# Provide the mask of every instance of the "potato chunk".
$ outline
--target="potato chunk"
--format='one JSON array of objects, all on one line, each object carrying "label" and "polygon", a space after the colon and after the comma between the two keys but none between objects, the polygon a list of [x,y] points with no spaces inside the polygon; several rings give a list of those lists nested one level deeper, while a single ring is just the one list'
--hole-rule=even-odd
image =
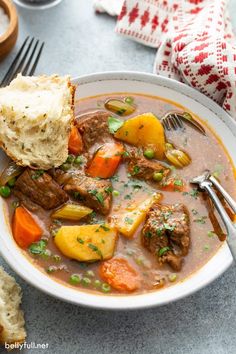
[{"label": "potato chunk", "polygon": [[115,134],[115,138],[119,139],[135,146],[148,147],[152,148],[155,153],[155,157],[160,160],[164,159],[165,145],[165,136],[163,127],[161,123],[154,114],[150,113],[146,113],[129,119],[119,128]]},{"label": "potato chunk", "polygon": [[95,224],[93,225],[69,226],[62,226],[58,231],[54,239],[55,243],[59,249],[66,257],[80,261],[85,262],[92,262],[100,260],[106,260],[112,258],[114,252],[117,236],[117,232],[114,228],[107,224]]},{"label": "potato chunk", "polygon": [[147,213],[153,203],[159,201],[161,197],[161,195],[157,193],[155,193],[150,197],[148,198],[139,205],[138,205],[136,209],[132,211],[125,212],[114,218],[114,223],[118,230],[121,234],[128,238],[132,238],[135,232],[143,221],[144,221]]}]

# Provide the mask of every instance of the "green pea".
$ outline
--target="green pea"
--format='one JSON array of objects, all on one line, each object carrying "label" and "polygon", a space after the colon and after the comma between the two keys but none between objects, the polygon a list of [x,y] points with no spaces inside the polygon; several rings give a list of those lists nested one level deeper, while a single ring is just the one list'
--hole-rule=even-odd
[{"label": "green pea", "polygon": [[154,172],[153,175],[153,180],[157,182],[160,182],[163,178],[163,173],[159,172]]},{"label": "green pea", "polygon": [[149,159],[153,159],[154,157],[154,150],[152,149],[146,149],[144,152],[144,156]]},{"label": "green pea", "polygon": [[90,277],[94,277],[95,275],[93,271],[92,270],[88,270],[86,273],[87,276]]},{"label": "green pea", "polygon": [[4,186],[0,187],[0,195],[4,198],[8,198],[11,194],[11,190],[9,186]]},{"label": "green pea", "polygon": [[101,285],[102,284],[100,280],[98,280],[98,279],[94,281],[94,286],[97,288],[99,288]]},{"label": "green pea", "polygon": [[81,156],[77,156],[74,161],[74,165],[75,164],[79,165],[83,163],[83,158]]},{"label": "green pea", "polygon": [[75,160],[75,156],[71,154],[69,155],[68,156],[66,162],[67,163],[71,163]]},{"label": "green pea", "polygon": [[77,274],[72,274],[69,279],[69,281],[72,285],[76,285],[80,283],[81,281],[81,276]]},{"label": "green pea", "polygon": [[81,283],[85,286],[87,286],[91,284],[91,279],[90,279],[86,277],[84,277],[83,279],[82,277]]},{"label": "green pea", "polygon": [[132,97],[127,97],[126,96],[125,101],[127,104],[132,104],[134,100]]},{"label": "green pea", "polygon": [[116,190],[113,190],[112,194],[114,194],[112,195],[116,197],[120,195],[120,192]]},{"label": "green pea", "polygon": [[111,289],[110,285],[106,283],[103,283],[101,287],[102,291],[105,292],[109,292]]},{"label": "green pea", "polygon": [[14,177],[10,179],[7,184],[8,184],[9,187],[14,187],[16,180],[16,178]]},{"label": "green pea", "polygon": [[177,274],[173,273],[175,274],[170,274],[169,277],[168,276],[170,282],[175,282],[177,278]]},{"label": "green pea", "polygon": [[68,171],[71,167],[72,166],[68,163],[64,163],[60,166],[60,170],[61,169],[64,171]]}]

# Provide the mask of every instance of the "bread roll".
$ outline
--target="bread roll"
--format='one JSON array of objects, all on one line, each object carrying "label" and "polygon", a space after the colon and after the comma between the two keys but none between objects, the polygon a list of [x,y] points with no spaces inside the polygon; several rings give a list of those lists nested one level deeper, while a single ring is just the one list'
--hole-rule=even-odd
[{"label": "bread roll", "polygon": [[25,324],[23,312],[20,308],[21,300],[21,290],[18,284],[16,283],[14,278],[10,276],[0,266],[0,344],[9,343],[7,344],[16,343],[23,343],[26,337],[26,332],[24,326]]},{"label": "bread roll", "polygon": [[74,119],[74,99],[75,87],[71,84],[68,76],[61,77],[56,75],[50,76],[27,77],[20,74],[13,80],[9,86],[0,89],[0,142],[2,147],[8,155],[17,163],[23,166],[40,169],[47,169],[60,166],[66,159],[68,155],[68,143],[71,123]]}]

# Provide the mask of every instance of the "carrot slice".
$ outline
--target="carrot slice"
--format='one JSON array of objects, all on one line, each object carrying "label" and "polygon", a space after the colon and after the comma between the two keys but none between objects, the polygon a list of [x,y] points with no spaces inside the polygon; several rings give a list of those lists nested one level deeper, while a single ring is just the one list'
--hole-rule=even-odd
[{"label": "carrot slice", "polygon": [[92,160],[89,164],[87,169],[87,173],[92,177],[109,178],[113,176],[121,160],[121,156],[123,151],[123,145],[119,143],[106,143],[99,149]]},{"label": "carrot slice", "polygon": [[128,261],[122,258],[114,258],[102,263],[99,269],[100,277],[114,288],[120,291],[124,291],[131,292],[139,288],[140,286],[140,279],[138,274],[134,268],[132,268]]},{"label": "carrot slice", "polygon": [[34,242],[38,241],[41,237],[43,233],[42,229],[40,228],[31,215],[24,207],[18,207],[15,211],[13,218],[13,222],[12,227],[13,235],[16,242],[19,246],[23,248],[27,248],[28,246]]},{"label": "carrot slice", "polygon": [[82,138],[78,130],[75,126],[72,126],[70,135],[69,140],[68,148],[70,153],[73,154],[77,155],[81,153],[83,149],[83,145]]}]

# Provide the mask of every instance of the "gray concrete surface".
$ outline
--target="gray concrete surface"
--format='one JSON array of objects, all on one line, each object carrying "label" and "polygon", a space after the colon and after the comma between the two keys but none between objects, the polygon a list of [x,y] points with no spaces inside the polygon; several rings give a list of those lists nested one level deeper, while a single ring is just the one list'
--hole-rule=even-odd
[{"label": "gray concrete surface", "polygon": [[[49,347],[46,351],[42,350],[24,350],[23,353],[75,354],[111,354],[232,354],[236,353],[236,267],[232,266],[224,275],[206,288],[187,298],[163,307],[133,312],[115,312],[87,309],[70,305],[54,299],[27,285],[23,280],[16,276],[23,289],[23,308],[25,312],[28,334],[28,342],[48,343]],[[38,69],[38,73],[57,73],[62,74],[69,73],[73,76],[105,70],[137,70],[151,72],[156,51],[113,34],[115,20],[104,15],[95,15],[92,10],[92,0],[65,0],[62,4],[56,8],[43,12],[32,12],[19,9],[20,21],[20,34],[17,46],[13,52],[0,66],[0,76],[4,74],[22,41],[28,33],[46,41],[46,47]],[[236,27],[236,1],[232,0],[230,6],[230,12]],[[1,258],[0,263],[6,270],[15,275]]]}]

